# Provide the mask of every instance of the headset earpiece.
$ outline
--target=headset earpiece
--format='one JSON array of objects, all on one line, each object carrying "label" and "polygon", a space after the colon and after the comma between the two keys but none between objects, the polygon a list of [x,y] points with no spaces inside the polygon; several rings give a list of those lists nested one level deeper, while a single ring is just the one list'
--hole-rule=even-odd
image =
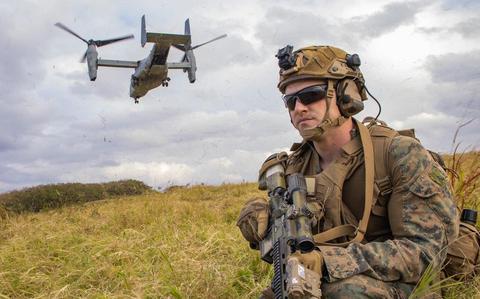
[{"label": "headset earpiece", "polygon": [[362,101],[362,97],[358,87],[355,81],[351,79],[344,79],[339,82],[337,86],[337,105],[339,108],[341,114],[345,117],[349,117],[358,113],[363,110],[364,106]]},{"label": "headset earpiece", "polygon": [[348,104],[354,100],[347,94],[344,94],[341,99],[342,104]]}]

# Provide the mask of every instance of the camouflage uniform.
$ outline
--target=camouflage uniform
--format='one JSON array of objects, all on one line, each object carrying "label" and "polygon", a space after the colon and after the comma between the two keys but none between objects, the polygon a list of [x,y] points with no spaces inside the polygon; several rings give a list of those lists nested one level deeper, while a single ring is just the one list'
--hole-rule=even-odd
[{"label": "camouflage uniform", "polygon": [[[312,103],[311,98],[301,94],[299,89],[296,93],[286,95],[287,85],[304,80],[317,80],[326,86],[324,97],[326,110],[317,127],[299,130],[304,142],[294,145],[285,165],[285,174],[302,173],[313,182],[314,190],[307,191],[307,200],[319,217],[311,231],[323,257],[324,268],[322,287],[323,296],[327,298],[407,298],[431,262],[440,267],[446,258],[447,247],[458,235],[458,221],[456,208],[447,176],[442,168],[415,138],[403,136],[388,127],[374,125],[369,128],[374,154],[373,158],[375,171],[373,201],[366,231],[355,235],[366,234],[361,242],[339,245],[351,240],[346,235],[333,234],[336,240],[324,240],[332,228],[345,227],[364,228],[364,215],[365,203],[371,201],[371,189],[365,190],[366,182],[371,180],[371,171],[366,174],[364,162],[363,139],[354,130],[350,141],[343,145],[338,157],[325,170],[321,169],[321,159],[314,147],[313,142],[322,142],[322,137],[328,130],[340,126],[363,109],[363,101],[367,100],[364,76],[359,69],[360,60],[357,54],[351,55],[341,49],[330,46],[309,46],[293,52],[293,47],[288,46],[278,51],[280,81],[278,87],[291,116],[299,100],[305,105]],[[259,235],[250,233],[257,230],[257,221],[266,218],[255,217],[260,210],[265,216],[268,204],[258,200],[258,207],[251,205],[242,211],[238,224],[246,239],[252,242],[259,242]],[[336,105],[341,115],[336,117],[330,108]],[[253,220],[249,222],[243,221],[251,215]],[[269,165],[267,160],[262,169]]]},{"label": "camouflage uniform", "polygon": [[[383,199],[377,194],[377,201],[375,205],[385,209],[385,213],[374,213],[379,210],[373,208],[364,242],[351,244],[345,248],[337,246],[319,246],[324,258],[326,269],[322,291],[326,298],[357,298],[364,296],[371,298],[407,298],[413,289],[428,265],[433,261],[441,264],[445,259],[447,246],[458,234],[458,221],[450,187],[445,172],[416,139],[403,136],[397,136],[392,139],[384,161],[386,165],[374,167],[387,167],[388,173],[391,183],[391,190]],[[294,151],[287,160],[287,174],[301,170],[306,175],[312,175],[321,172],[318,155],[311,144],[305,142],[293,147]],[[354,182],[364,181],[364,168],[362,164],[348,175],[343,185],[342,198],[345,209],[350,211],[357,219],[361,218],[363,210],[363,192],[356,187]],[[321,223],[317,232],[324,231]]]}]

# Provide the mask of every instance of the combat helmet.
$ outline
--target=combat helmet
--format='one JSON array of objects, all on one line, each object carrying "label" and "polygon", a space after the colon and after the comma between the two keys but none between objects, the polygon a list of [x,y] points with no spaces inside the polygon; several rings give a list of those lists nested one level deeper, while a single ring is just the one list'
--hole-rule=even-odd
[{"label": "combat helmet", "polygon": [[[279,60],[278,65],[280,66],[278,87],[283,95],[287,85],[295,81],[317,79],[327,82],[327,91],[326,95],[327,107],[326,115],[319,126],[302,135],[306,139],[315,139],[323,135],[326,130],[330,128],[342,125],[347,119],[363,110],[363,101],[367,100],[364,77],[359,68],[361,62],[358,54],[349,54],[343,50],[332,46],[312,46],[306,47],[293,51],[293,46],[288,45],[278,51],[276,56]],[[330,117],[330,108],[331,102],[337,94],[336,101],[342,116],[333,119]]]}]

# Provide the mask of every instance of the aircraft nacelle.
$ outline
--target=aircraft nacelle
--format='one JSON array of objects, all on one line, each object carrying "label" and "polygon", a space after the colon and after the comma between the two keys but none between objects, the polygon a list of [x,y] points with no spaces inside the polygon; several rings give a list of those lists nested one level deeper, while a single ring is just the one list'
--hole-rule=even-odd
[{"label": "aircraft nacelle", "polygon": [[189,63],[190,63],[191,67],[186,69],[185,69],[188,73],[189,82],[192,83],[194,83],[196,79],[196,71],[197,69],[196,64],[196,60],[192,50],[188,50],[185,54],[186,54],[186,58]]},{"label": "aircraft nacelle", "polygon": [[89,77],[91,81],[95,81],[97,76],[97,68],[98,68],[97,64],[98,58],[98,54],[96,50],[96,46],[93,44],[88,46],[86,53],[87,64],[88,68]]}]

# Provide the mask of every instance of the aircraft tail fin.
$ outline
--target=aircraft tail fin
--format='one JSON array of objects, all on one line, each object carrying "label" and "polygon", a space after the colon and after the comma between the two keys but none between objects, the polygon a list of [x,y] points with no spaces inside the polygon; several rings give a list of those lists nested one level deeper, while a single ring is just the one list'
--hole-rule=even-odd
[{"label": "aircraft tail fin", "polygon": [[146,27],[145,20],[145,15],[143,15],[141,19],[141,46],[144,47],[147,41]]},{"label": "aircraft tail fin", "polygon": [[[175,34],[163,33],[147,32],[146,29],[145,15],[143,15],[141,21],[141,44],[143,48],[146,43],[153,43],[176,44],[191,44],[191,39],[189,34]],[[191,31],[190,30],[189,22],[187,18],[185,30]]]},{"label": "aircraft tail fin", "polygon": [[185,22],[185,26],[184,33],[186,35],[191,35],[190,26],[190,25],[188,17]]}]

